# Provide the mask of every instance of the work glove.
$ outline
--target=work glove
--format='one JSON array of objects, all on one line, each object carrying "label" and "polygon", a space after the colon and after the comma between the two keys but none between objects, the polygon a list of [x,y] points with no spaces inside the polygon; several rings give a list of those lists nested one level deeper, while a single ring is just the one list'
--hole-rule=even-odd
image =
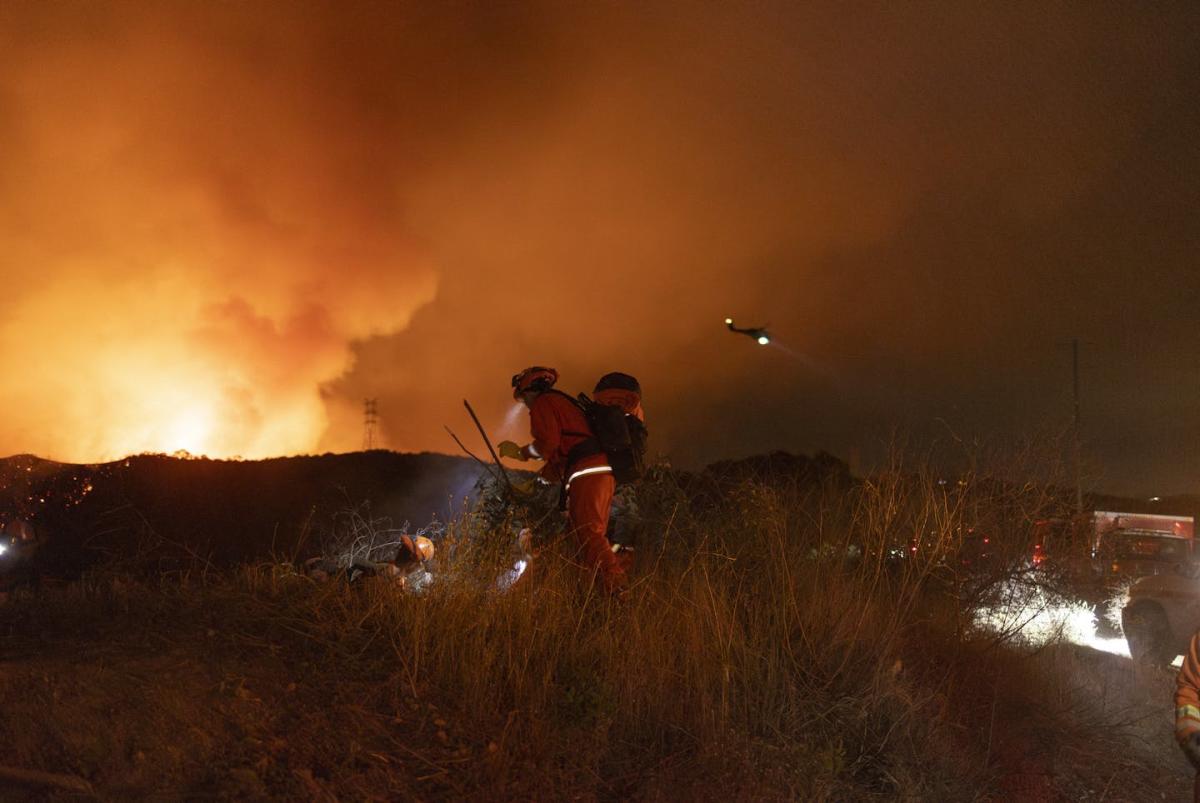
[{"label": "work glove", "polygon": [[1185,755],[1196,770],[1200,773],[1200,731],[1190,733],[1187,738],[1181,741],[1180,743]]},{"label": "work glove", "polygon": [[512,488],[515,493],[520,496],[527,497],[531,496],[535,493],[536,487],[536,480],[532,479],[524,481],[512,483]]},{"label": "work glove", "polygon": [[510,440],[504,440],[497,445],[499,456],[524,461],[528,459],[523,452],[521,446]]}]

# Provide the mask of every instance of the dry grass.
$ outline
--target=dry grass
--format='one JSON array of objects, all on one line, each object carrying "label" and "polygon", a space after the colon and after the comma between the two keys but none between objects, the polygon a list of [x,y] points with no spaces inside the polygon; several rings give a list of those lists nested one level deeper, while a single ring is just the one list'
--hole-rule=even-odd
[{"label": "dry grass", "polygon": [[[85,776],[105,798],[176,796],[281,799],[494,799],[951,800],[1077,797],[1084,791],[1124,800],[1180,782],[1168,763],[1141,774],[1126,749],[1127,778],[1077,771],[1146,733],[1142,709],[1096,704],[1096,683],[1125,695],[1137,679],[1110,682],[1111,667],[1088,675],[1068,650],[1025,657],[969,628],[973,608],[1015,564],[1033,509],[1052,498],[1042,488],[1001,486],[977,478],[951,488],[899,467],[862,486],[832,475],[788,483],[705,479],[684,487],[660,476],[641,495],[645,520],[637,584],[623,600],[601,597],[561,548],[544,552],[534,573],[506,595],[495,590],[512,532],[449,532],[442,545],[437,585],[423,597],[406,596],[388,584],[320,585],[280,564],[170,576],[153,585],[99,572],[78,585],[14,599],[0,611],[0,631],[7,644],[0,670],[0,740],[7,745],[6,763]],[[972,534],[982,526],[998,541],[997,556],[983,564],[963,564]],[[920,549],[899,562],[888,555],[916,540]]]}]

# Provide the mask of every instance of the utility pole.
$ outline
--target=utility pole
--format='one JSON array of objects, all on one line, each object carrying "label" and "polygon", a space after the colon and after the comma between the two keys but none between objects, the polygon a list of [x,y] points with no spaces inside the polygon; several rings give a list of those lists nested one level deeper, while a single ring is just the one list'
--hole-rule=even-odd
[{"label": "utility pole", "polygon": [[1079,352],[1079,339],[1075,337],[1072,341],[1073,414],[1073,457],[1076,492],[1076,505],[1078,513],[1082,513],[1083,509],[1081,478],[1080,414]]},{"label": "utility pole", "polygon": [[374,447],[375,433],[378,423],[377,400],[374,398],[364,399],[364,426],[363,451],[371,451]]}]

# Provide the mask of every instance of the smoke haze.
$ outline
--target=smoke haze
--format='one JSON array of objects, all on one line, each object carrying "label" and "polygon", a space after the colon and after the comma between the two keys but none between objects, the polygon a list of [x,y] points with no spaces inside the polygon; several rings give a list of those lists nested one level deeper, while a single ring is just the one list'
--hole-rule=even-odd
[{"label": "smoke haze", "polygon": [[[1070,339],[1083,340],[1084,437],[1102,484],[1168,493],[1200,483],[1200,458],[1180,445],[1200,437],[1196,265],[1198,13],[1190,7],[735,4],[457,4],[6,4],[0,11],[0,272],[5,280],[0,323],[0,450],[90,461],[145,450],[253,456],[360,447],[363,397],[378,397],[383,446],[453,451],[442,424],[467,432],[459,401],[466,396],[498,430],[510,409],[507,377],[530,363],[557,365],[568,389],[588,390],[599,373],[621,369],[642,378],[655,446],[682,464],[778,448],[872,455],[891,428],[1003,436],[1070,422]],[[784,349],[760,348],[723,330],[726,314],[749,326],[767,323]]]}]

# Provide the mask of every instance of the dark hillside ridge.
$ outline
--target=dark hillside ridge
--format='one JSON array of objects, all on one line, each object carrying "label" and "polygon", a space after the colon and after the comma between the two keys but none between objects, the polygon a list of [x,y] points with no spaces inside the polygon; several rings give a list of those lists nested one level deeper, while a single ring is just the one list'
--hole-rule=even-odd
[{"label": "dark hillside ridge", "polygon": [[142,455],[99,465],[59,464],[24,455],[0,460],[0,522],[20,518],[32,524],[40,542],[39,563],[68,574],[109,555],[125,557],[150,551],[178,561],[184,556],[198,556],[219,566],[283,556],[316,554],[336,515],[356,509],[373,519],[388,519],[396,528],[408,522],[414,530],[435,520],[444,521],[463,509],[483,469],[469,459],[429,453],[409,454],[377,450],[367,452],[279,458],[257,461],[229,461]]},{"label": "dark hillside ridge", "polygon": [[[31,524],[39,542],[37,561],[42,572],[68,576],[106,557],[147,557],[159,568],[178,567],[200,558],[215,565],[317,555],[336,518],[354,510],[384,526],[419,528],[435,520],[447,521],[469,506],[483,469],[470,459],[430,453],[410,454],[378,450],[366,452],[278,458],[259,461],[229,461],[148,455],[97,465],[62,464],[26,455],[0,459],[0,526],[16,521]],[[858,483],[845,463],[823,452],[811,457],[779,452],[715,463],[698,473],[665,470],[695,505],[718,504],[729,489],[746,480],[785,485],[816,485],[849,493]],[[1090,508],[1193,515],[1200,513],[1200,497],[1180,497],[1155,501],[1088,494],[1083,502]],[[1059,489],[1066,510],[1073,506],[1073,491]]]},{"label": "dark hillside ridge", "polygon": [[[712,463],[698,473],[674,472],[676,478],[690,496],[714,501],[730,487],[746,481],[762,482],[769,485],[819,485],[849,491],[862,481],[853,475],[848,465],[833,455],[820,451],[811,456],[780,451],[774,452]],[[1200,517],[1200,496],[1186,495],[1149,499],[1091,492],[1084,492],[1082,501],[1085,510],[1100,510]],[[971,490],[999,495],[1016,479],[991,476],[978,476],[970,479]],[[1052,486],[1046,489],[1048,494],[1059,500],[1062,511],[1074,511],[1075,489],[1064,486]],[[949,472],[942,481],[952,488],[961,477]]]}]

